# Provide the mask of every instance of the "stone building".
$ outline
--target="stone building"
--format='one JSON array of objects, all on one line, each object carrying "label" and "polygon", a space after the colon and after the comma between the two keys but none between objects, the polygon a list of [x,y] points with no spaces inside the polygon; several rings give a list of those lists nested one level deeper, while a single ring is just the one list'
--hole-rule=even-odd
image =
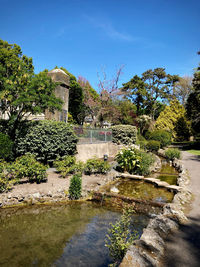
[{"label": "stone building", "polygon": [[59,82],[60,84],[56,86],[55,90],[55,94],[57,98],[58,97],[63,100],[64,103],[62,107],[62,111],[58,111],[56,109],[54,113],[53,113],[48,110],[45,111],[45,114],[35,115],[30,115],[28,119],[31,120],[45,120],[43,119],[51,120],[62,121],[67,122],[68,114],[69,91],[69,86],[70,82],[69,77],[63,70],[59,69],[54,69],[48,72],[48,76],[50,76],[54,82]]},{"label": "stone building", "polygon": [[53,113],[47,110],[45,112],[45,119],[49,119],[51,120],[53,119],[57,121],[62,121],[67,122],[68,115],[68,111],[69,93],[69,83],[70,85],[69,77],[63,70],[59,69],[53,69],[53,70],[48,72],[48,74],[52,79],[55,82],[59,82],[60,84],[56,86],[55,93],[56,97],[57,97],[63,100],[64,103],[62,107],[62,111],[57,111],[57,110]]}]

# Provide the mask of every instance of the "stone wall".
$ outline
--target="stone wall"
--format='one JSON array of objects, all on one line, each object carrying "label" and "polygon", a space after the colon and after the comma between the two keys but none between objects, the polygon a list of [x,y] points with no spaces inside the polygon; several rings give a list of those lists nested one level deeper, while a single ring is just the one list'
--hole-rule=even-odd
[{"label": "stone wall", "polygon": [[[191,194],[187,187],[189,182],[189,178],[186,170],[179,160],[175,160],[172,164],[179,171],[179,175],[177,183],[179,187],[178,193],[175,196],[172,203],[164,205],[163,209],[163,213],[150,220],[149,224],[144,230],[140,240],[135,241],[133,245],[129,249],[126,254],[120,266],[123,267],[136,267],[159,266],[161,258],[164,254],[165,242],[166,237],[175,230],[178,229],[179,225],[188,221],[184,213],[185,204],[190,202],[191,198]],[[160,151],[160,155],[164,156],[163,151]]]}]

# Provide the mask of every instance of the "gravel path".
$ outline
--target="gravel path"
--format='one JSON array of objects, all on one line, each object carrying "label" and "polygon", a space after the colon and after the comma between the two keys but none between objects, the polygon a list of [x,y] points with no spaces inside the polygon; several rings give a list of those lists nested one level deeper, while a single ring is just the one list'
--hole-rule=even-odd
[{"label": "gravel path", "polygon": [[193,195],[194,199],[191,205],[191,209],[187,215],[189,221],[186,225],[182,225],[178,231],[169,237],[166,243],[167,245],[165,253],[165,256],[163,260],[162,267],[200,267],[200,156],[193,155],[187,152],[183,151],[182,154],[182,161],[184,165],[188,170],[191,179],[190,183],[189,188]]}]

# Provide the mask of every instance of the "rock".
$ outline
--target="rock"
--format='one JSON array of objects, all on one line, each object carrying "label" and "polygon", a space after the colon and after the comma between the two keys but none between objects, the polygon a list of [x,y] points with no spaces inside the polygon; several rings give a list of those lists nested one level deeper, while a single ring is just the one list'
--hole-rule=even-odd
[{"label": "rock", "polygon": [[36,198],[40,198],[40,193],[38,192],[31,195],[33,196],[31,197]]}]

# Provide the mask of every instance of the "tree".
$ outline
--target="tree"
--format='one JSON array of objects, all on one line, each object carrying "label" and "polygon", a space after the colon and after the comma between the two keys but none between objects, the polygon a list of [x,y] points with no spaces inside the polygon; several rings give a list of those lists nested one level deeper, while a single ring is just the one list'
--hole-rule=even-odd
[{"label": "tree", "polygon": [[69,75],[70,79],[69,99],[69,112],[72,116],[74,121],[79,124],[81,124],[83,123],[82,110],[85,108],[83,102],[84,97],[83,94],[83,90],[79,83],[77,81],[76,77],[65,69],[66,68],[61,67],[60,69],[62,69],[65,73]]},{"label": "tree", "polygon": [[190,76],[183,76],[185,77],[180,77],[178,81],[174,84],[174,96],[178,99],[181,104],[185,106],[187,99],[189,95],[192,91],[193,87],[192,86],[192,79],[194,79]]},{"label": "tree", "polygon": [[83,90],[83,97],[84,95],[83,101],[84,107],[82,111],[83,122],[85,118],[87,116],[91,116],[91,117],[94,121],[95,116],[97,115],[98,111],[100,108],[100,97],[98,93],[93,89],[88,80],[81,76],[78,77],[78,82],[82,88]]},{"label": "tree", "polygon": [[153,70],[150,69],[143,73],[141,77],[135,75],[129,82],[125,83],[121,89],[121,91],[126,93],[127,97],[131,99],[136,105],[137,109],[137,115],[141,115],[145,113],[151,116],[152,119],[155,119],[156,112],[160,106],[160,102],[164,102],[168,100],[172,97],[172,91],[174,83],[178,81],[178,76],[174,75],[166,74],[165,69],[163,68],[157,68]]},{"label": "tree", "polygon": [[177,101],[179,100],[174,100],[170,102],[170,105],[165,107],[165,108],[160,114],[156,122],[155,127],[159,130],[166,130],[172,133],[173,138],[181,141],[185,140],[189,140],[188,139],[190,135],[190,125],[186,118],[186,111],[183,105],[182,105]]},{"label": "tree", "polygon": [[32,58],[28,58],[27,56],[23,55],[20,46],[13,44],[9,44],[6,41],[0,40],[0,109],[2,114],[6,114],[8,116],[9,134],[13,140],[14,139],[16,130],[19,124],[27,115],[32,114],[39,114],[44,112],[47,108],[53,113],[56,109],[61,110],[62,104],[62,100],[56,97],[54,92],[56,84],[52,82],[51,78],[47,76],[47,70],[44,71],[38,74],[34,74],[34,68],[32,62]]},{"label": "tree", "polygon": [[188,118],[191,120],[193,129],[196,133],[200,133],[200,65],[194,75],[194,77],[192,83],[194,90],[189,96],[187,100],[186,106],[187,114]]},{"label": "tree", "polygon": [[[115,106],[113,101],[119,93],[118,84],[120,76],[122,73],[123,65],[121,65],[117,70],[115,75],[112,80],[107,79],[106,71],[102,70],[101,76],[98,72],[97,74],[99,81],[98,88],[99,86],[100,96],[100,101],[101,105],[96,117],[93,122],[92,125],[96,125],[97,121],[99,121],[101,127],[103,126],[103,122],[107,119],[111,121],[112,120],[119,116],[119,111],[116,106]],[[113,114],[115,114],[115,118],[113,116]]]}]

